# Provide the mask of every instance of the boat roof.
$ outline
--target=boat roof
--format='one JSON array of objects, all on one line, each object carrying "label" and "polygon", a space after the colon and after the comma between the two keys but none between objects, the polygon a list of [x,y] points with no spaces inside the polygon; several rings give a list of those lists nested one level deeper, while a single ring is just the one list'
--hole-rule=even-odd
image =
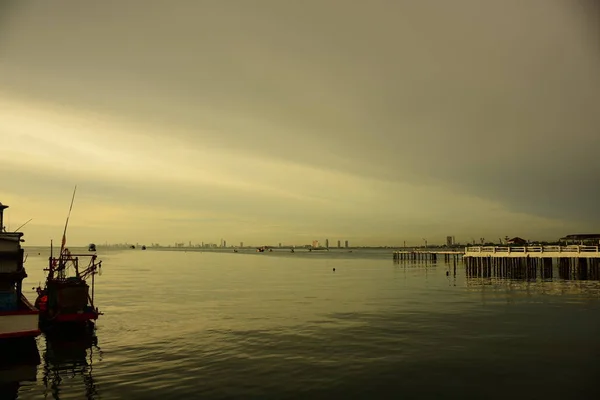
[{"label": "boat roof", "polygon": [[18,239],[24,235],[23,232],[0,232],[0,240],[4,239],[13,240],[14,240]]}]

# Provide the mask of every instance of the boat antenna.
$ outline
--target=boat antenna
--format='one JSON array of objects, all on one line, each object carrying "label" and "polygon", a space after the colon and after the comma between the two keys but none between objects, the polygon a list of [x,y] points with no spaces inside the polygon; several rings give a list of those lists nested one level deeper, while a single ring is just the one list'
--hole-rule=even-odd
[{"label": "boat antenna", "polygon": [[30,219],[26,222],[17,228],[14,232],[18,232],[20,228],[21,229],[22,228],[30,222],[33,218]]},{"label": "boat antenna", "polygon": [[62,256],[64,248],[66,244],[66,233],[68,225],[69,219],[72,209],[76,191],[77,187],[77,185],[75,185],[69,210],[66,221],[65,226],[63,233],[61,245],[61,249],[60,253]]}]

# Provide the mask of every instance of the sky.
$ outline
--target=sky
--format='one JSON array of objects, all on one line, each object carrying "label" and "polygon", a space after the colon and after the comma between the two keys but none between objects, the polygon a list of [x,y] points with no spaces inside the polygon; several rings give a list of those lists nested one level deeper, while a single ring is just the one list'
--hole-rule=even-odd
[{"label": "sky", "polygon": [[91,243],[199,243],[302,244],[315,240],[349,240],[351,245],[418,245],[443,242],[448,234],[461,243],[518,236],[533,240],[553,240],[570,233],[600,232],[600,42],[598,9],[593,1],[539,0],[370,1],[310,0],[301,2],[266,0],[162,1],[0,1],[0,202],[10,205],[4,223],[10,231],[32,218],[24,228],[26,244],[43,245],[60,240],[74,185],[78,187],[67,236],[71,246]]}]

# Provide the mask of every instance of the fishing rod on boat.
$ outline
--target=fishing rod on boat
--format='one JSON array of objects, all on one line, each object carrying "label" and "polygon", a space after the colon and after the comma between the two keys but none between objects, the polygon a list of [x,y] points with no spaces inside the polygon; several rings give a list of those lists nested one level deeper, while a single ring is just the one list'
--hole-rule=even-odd
[{"label": "fishing rod on boat", "polygon": [[14,232],[17,232],[31,221],[32,221],[33,218],[30,219],[26,222],[17,228]]},{"label": "fishing rod on boat", "polygon": [[75,185],[69,210],[66,221],[61,244],[61,249],[60,254],[62,255],[66,241],[66,233],[70,216],[72,209],[74,201],[77,185]]}]

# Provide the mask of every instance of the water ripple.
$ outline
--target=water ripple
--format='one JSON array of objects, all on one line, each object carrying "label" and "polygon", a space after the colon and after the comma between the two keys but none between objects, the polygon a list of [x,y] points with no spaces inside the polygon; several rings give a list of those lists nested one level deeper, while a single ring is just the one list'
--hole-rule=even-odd
[{"label": "water ripple", "polygon": [[[457,276],[446,275],[450,267],[440,264],[434,267],[394,265],[387,255],[344,254],[340,255],[235,254],[153,251],[111,251],[97,286],[96,301],[105,313],[98,324],[96,345],[60,346],[41,337],[38,341],[41,358],[36,381],[17,381],[19,399],[55,398],[66,399],[176,399],[199,398],[219,399],[378,398],[433,398],[446,397],[475,398],[510,398],[517,392],[532,398],[593,398],[597,392],[594,373],[600,350],[597,340],[600,334],[598,282],[534,281],[469,279],[459,267]],[[28,286],[42,279],[41,269],[46,262],[43,255],[28,258]],[[552,378],[560,370],[561,380]]]}]

